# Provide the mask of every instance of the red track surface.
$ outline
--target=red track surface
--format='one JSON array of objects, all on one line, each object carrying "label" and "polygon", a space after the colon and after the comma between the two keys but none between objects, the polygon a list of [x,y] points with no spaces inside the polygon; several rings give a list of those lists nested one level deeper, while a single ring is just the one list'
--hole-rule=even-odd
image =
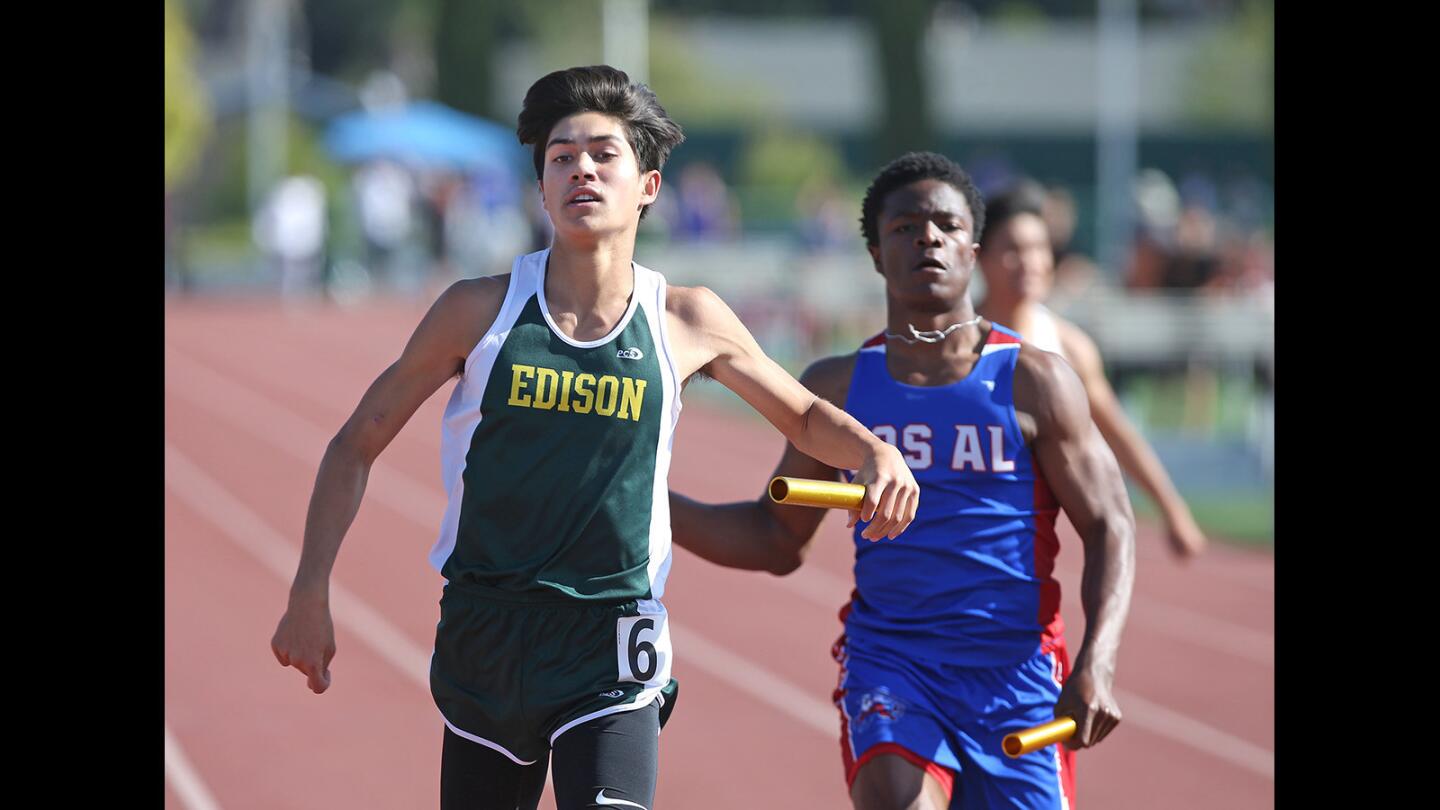
[{"label": "red track surface", "polygon": [[[295,567],[310,488],[323,448],[375,375],[392,361],[424,311],[419,304],[375,304],[349,311],[326,308],[286,311],[271,303],[174,302],[166,315],[166,724],[189,767],[167,767],[166,808],[206,808],[194,785],[224,808],[436,808],[441,723],[424,683],[442,581],[425,560],[441,516],[438,451],[440,414],[449,388],[429,400],[383,455],[332,579],[361,605],[336,611],[338,649],[330,691],[316,697],[296,670],[279,667],[267,649]],[[850,543],[838,513],[828,518],[809,562],[790,578],[720,569],[677,548],[667,591],[682,699],[662,738],[658,808],[849,807],[841,776],[836,716],[828,701],[837,673],[828,651],[840,628],[835,611],[849,596]],[[1136,593],[1122,648],[1117,686],[1126,721],[1103,745],[1078,756],[1078,804],[1085,808],[1266,808],[1274,805],[1274,558],[1218,544],[1189,567],[1171,561],[1153,527],[1141,525]],[[681,418],[670,481],[672,488],[709,501],[750,499],[761,493],[784,440],[763,423],[690,402]],[[1066,525],[1058,567],[1073,654],[1084,629],[1077,591],[1082,551]],[[766,700],[776,684],[793,697]]]}]

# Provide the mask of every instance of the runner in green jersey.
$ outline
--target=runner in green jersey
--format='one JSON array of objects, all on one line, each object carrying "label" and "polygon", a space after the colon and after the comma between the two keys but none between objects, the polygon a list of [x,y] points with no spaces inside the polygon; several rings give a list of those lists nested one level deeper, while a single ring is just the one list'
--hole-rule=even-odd
[{"label": "runner in green jersey", "polygon": [[442,468],[449,504],[429,560],[446,578],[431,670],[432,692],[445,724],[441,774],[442,807],[535,807],[550,763],[559,808],[605,805],[650,808],[655,784],[659,729],[674,704],[669,631],[661,598],[670,563],[670,529],[666,478],[683,383],[698,371],[728,386],[768,419],[799,450],[832,467],[858,470],[854,481],[868,486],[864,504],[849,519],[869,521],[863,536],[876,540],[901,534],[915,515],[919,490],[901,455],[842,411],[815,396],[766,356],[731,310],[707,288],[669,287],[661,275],[633,262],[637,224],[661,190],[661,166],[683,136],[649,89],[609,66],[557,70],[529,88],[519,119],[519,140],[533,146],[539,190],[556,235],[550,248],[517,259],[509,275],[458,281],[436,300],[398,359],[378,377],[325,451],[312,495],[300,564],[271,648],[281,664],[299,668],[316,694],[327,690],[335,647],[327,585],[340,544],[359,507],[370,465],[426,398],[457,376],[442,427]]}]

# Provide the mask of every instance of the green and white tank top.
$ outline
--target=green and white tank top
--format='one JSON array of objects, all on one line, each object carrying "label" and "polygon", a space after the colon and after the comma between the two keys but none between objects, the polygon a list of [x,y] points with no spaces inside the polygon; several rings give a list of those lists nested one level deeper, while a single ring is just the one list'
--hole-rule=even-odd
[{"label": "green and white tank top", "polygon": [[523,602],[659,600],[672,559],[667,480],[674,430],[681,409],[679,380],[666,331],[666,282],[660,274],[632,262],[635,287],[626,312],[608,335],[593,341],[577,341],[560,333],[548,311],[543,290],[549,249],[516,258],[500,314],[470,354],[445,411],[442,426],[442,474],[449,500],[439,536],[430,554],[430,563],[449,581],[497,598]]}]

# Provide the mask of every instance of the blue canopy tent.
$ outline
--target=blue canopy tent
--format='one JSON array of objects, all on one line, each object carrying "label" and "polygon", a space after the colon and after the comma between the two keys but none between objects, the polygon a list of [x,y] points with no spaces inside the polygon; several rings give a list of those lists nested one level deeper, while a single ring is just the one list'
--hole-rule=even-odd
[{"label": "blue canopy tent", "polygon": [[336,117],[327,129],[324,143],[334,157],[343,162],[363,162],[379,159],[392,159],[416,169],[449,169],[465,172],[504,172],[515,177],[527,161],[528,150],[519,144],[513,131],[495,123],[463,113],[433,101],[418,101],[397,108],[372,111],[360,110]]}]

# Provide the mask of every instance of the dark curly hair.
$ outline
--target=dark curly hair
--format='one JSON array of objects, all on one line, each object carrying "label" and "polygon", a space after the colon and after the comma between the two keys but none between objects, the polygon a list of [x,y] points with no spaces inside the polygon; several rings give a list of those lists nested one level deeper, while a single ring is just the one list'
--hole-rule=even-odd
[{"label": "dark curly hair", "polygon": [[899,187],[924,179],[938,179],[951,185],[964,196],[974,221],[974,234],[978,236],[983,230],[986,212],[984,199],[969,175],[957,164],[945,156],[930,152],[911,152],[893,160],[883,168],[868,188],[862,204],[861,231],[868,246],[878,245],[878,216],[886,196]]},{"label": "dark curly hair", "polygon": [[534,166],[537,178],[542,178],[544,155],[549,133],[562,118],[581,112],[598,112],[621,120],[641,171],[660,170],[673,149],[685,140],[680,126],[669,118],[652,90],[642,83],[632,82],[624,71],[605,65],[570,68],[550,73],[535,82],[527,91],[517,123],[517,135],[521,144],[533,144]]}]

